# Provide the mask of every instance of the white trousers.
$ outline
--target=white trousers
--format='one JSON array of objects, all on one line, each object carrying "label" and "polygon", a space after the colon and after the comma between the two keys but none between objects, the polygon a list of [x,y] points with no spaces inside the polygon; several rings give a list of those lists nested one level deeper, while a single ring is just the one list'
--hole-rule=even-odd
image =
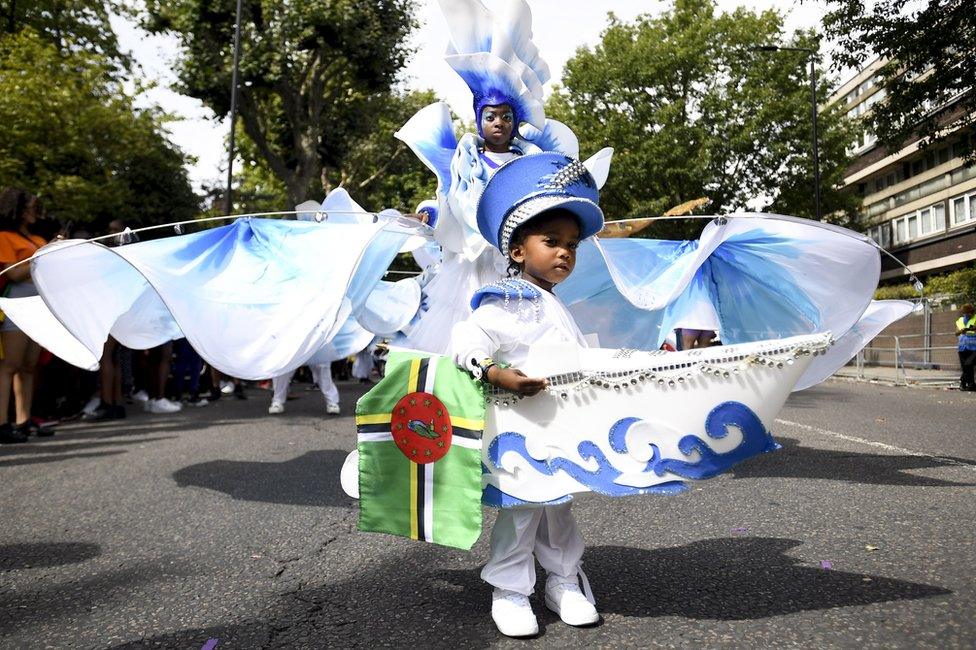
[{"label": "white trousers", "polygon": [[356,355],[351,371],[352,377],[358,379],[369,379],[374,365],[374,357],[368,348],[361,351]]},{"label": "white trousers", "polygon": [[[310,366],[314,381],[318,384],[327,404],[339,404],[339,391],[332,378],[330,364]],[[288,388],[295,371],[291,371],[272,379],[273,394],[272,401],[283,404],[287,401]]]},{"label": "white trousers", "polygon": [[584,547],[584,542],[571,512],[571,503],[561,505],[529,508],[500,509],[490,537],[490,558],[481,573],[482,579],[495,587],[514,591],[527,596],[533,593],[536,582],[535,559],[550,574],[574,580],[579,569]]}]

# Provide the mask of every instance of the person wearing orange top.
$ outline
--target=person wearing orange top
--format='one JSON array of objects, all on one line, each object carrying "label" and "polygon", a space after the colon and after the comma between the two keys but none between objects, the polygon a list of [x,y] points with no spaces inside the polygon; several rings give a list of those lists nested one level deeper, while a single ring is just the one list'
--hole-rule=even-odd
[{"label": "person wearing orange top", "polygon": [[[0,339],[4,356],[0,362],[0,443],[26,442],[28,434],[49,435],[53,433],[50,429],[39,429],[30,419],[34,385],[34,375],[40,350],[38,344],[30,339],[10,319],[4,318],[0,326]],[[32,227],[43,214],[43,207],[38,197],[18,188],[4,188],[0,193],[0,268],[5,269],[32,256],[47,241],[31,232]],[[10,269],[3,277],[2,295],[14,298],[38,295],[30,275],[30,264],[23,264]],[[9,420],[11,390],[14,396],[16,424],[12,425]]]}]

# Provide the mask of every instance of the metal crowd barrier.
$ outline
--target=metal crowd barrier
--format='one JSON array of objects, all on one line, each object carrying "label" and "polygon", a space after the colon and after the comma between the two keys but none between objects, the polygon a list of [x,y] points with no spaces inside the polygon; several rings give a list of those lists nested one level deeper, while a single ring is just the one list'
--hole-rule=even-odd
[{"label": "metal crowd barrier", "polygon": [[881,335],[875,338],[850,361],[846,369],[838,374],[850,376],[852,369],[857,379],[886,381],[898,384],[954,385],[959,382],[960,369],[956,345],[930,345],[933,340],[955,340],[955,333],[945,333],[900,335]]}]

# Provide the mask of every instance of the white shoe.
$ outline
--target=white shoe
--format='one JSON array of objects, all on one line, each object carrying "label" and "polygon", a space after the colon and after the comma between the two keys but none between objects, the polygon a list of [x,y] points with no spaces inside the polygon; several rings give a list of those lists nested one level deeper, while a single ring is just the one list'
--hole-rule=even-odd
[{"label": "white shoe", "polygon": [[145,390],[140,390],[132,394],[132,399],[137,402],[145,403],[149,400],[149,396]]},{"label": "white shoe", "polygon": [[90,399],[82,409],[83,414],[90,416],[94,415],[96,411],[99,407],[101,403],[100,397],[96,395]]},{"label": "white shoe", "polygon": [[285,408],[284,404],[276,401],[272,401],[268,409],[268,414],[280,414],[284,412]]},{"label": "white shoe", "polygon": [[232,394],[234,390],[234,386],[233,382],[229,381],[220,381],[220,392],[224,395],[228,395]]},{"label": "white shoe", "polygon": [[511,637],[525,637],[537,635],[539,630],[537,621],[527,596],[513,591],[496,588],[493,592],[491,613],[493,621],[498,629],[503,635]]},{"label": "white shoe", "polygon": [[575,580],[553,575],[548,577],[545,593],[545,603],[548,608],[559,616],[564,623],[574,626],[582,626],[596,624],[599,619],[599,615],[595,607],[582,592]]},{"label": "white shoe", "polygon": [[146,412],[157,414],[165,414],[178,412],[182,410],[182,406],[163,397],[164,398],[152,399],[148,400],[145,404],[145,408]]},{"label": "white shoe", "polygon": [[334,403],[332,402],[326,401],[326,413],[329,414],[336,414],[336,415],[340,414],[340,407],[338,403]]}]

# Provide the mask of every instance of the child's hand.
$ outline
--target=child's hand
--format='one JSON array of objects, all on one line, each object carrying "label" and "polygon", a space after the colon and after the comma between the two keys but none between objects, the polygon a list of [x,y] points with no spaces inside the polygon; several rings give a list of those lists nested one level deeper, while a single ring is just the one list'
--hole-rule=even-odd
[{"label": "child's hand", "polygon": [[529,378],[522,371],[512,368],[502,368],[496,365],[488,368],[487,379],[489,383],[495,386],[523,396],[533,396],[543,390],[547,384],[546,380],[542,378]]}]

